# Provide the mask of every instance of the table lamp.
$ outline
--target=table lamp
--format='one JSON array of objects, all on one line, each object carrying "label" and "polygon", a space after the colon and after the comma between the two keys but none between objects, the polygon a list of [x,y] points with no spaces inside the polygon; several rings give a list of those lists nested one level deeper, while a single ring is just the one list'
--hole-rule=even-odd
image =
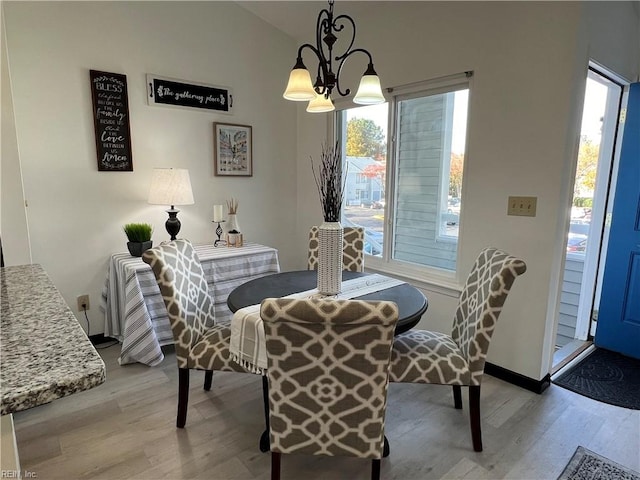
[{"label": "table lamp", "polygon": [[166,168],[155,168],[153,173],[148,201],[149,204],[166,205],[171,205],[168,211],[169,217],[165,224],[166,229],[170,236],[170,240],[175,240],[177,235],[181,228],[181,224],[177,217],[179,210],[175,209],[175,205],[191,205],[195,203],[194,201],[188,169]]}]

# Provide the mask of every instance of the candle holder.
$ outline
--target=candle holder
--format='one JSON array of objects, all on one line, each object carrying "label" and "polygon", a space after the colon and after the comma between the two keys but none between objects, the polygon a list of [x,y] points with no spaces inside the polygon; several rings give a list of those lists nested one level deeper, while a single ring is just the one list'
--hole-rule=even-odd
[{"label": "candle holder", "polygon": [[225,221],[223,220],[219,221],[213,221],[213,223],[217,223],[217,226],[215,232],[218,238],[214,242],[214,247],[217,247],[219,244],[226,245],[226,241],[225,240],[221,240],[221,236],[223,232],[223,230],[220,224]]}]

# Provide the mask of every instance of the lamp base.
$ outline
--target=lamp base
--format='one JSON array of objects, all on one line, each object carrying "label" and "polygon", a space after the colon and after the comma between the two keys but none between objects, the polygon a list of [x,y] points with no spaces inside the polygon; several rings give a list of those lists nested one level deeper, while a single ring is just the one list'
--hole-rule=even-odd
[{"label": "lamp base", "polygon": [[167,210],[169,217],[165,224],[166,229],[170,236],[170,241],[176,240],[176,237],[180,230],[181,226],[181,222],[178,220],[177,215],[179,211],[172,206],[171,209]]}]

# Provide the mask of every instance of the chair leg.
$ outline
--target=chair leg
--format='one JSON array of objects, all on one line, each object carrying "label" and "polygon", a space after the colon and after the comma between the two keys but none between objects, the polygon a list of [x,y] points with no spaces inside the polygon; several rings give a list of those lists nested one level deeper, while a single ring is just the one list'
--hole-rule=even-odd
[{"label": "chair leg", "polygon": [[471,430],[473,447],[475,452],[480,452],[483,450],[482,441],[480,407],[480,386],[469,386],[469,397],[470,419]]},{"label": "chair leg", "polygon": [[454,407],[457,409],[462,409],[462,399],[461,386],[459,385],[453,385],[453,387]]},{"label": "chair leg", "polygon": [[381,460],[379,459],[373,459],[372,461],[371,480],[379,480],[380,478],[380,472]]},{"label": "chair leg", "polygon": [[281,452],[271,452],[271,480],[280,480],[280,472],[281,456]]},{"label": "chair leg", "polygon": [[189,390],[189,368],[179,368],[179,381],[178,404],[177,420],[176,424],[178,428],[184,428],[186,421]]},{"label": "chair leg", "polygon": [[208,371],[205,371],[204,389],[205,391],[209,391],[211,390],[213,375],[213,371],[211,370],[207,370]]},{"label": "chair leg", "polygon": [[259,447],[260,451],[264,453],[270,450],[270,436],[269,403],[269,391],[268,378],[265,374],[262,377],[263,401],[264,414],[265,422],[265,429],[260,438]]}]

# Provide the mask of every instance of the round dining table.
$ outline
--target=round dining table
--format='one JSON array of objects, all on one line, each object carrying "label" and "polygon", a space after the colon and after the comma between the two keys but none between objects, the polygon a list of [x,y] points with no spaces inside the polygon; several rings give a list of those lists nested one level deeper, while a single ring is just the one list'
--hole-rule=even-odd
[{"label": "round dining table", "polygon": [[[261,303],[266,298],[279,298],[296,293],[313,289],[317,287],[317,270],[300,270],[267,275],[247,282],[235,288],[228,296],[227,304],[232,313],[244,307]],[[398,305],[399,317],[395,331],[396,335],[404,332],[414,327],[419,321],[428,308],[428,301],[424,294],[414,286],[406,283],[354,298],[360,300],[385,300],[394,302]],[[343,281],[370,275],[367,273],[343,271]]]}]

